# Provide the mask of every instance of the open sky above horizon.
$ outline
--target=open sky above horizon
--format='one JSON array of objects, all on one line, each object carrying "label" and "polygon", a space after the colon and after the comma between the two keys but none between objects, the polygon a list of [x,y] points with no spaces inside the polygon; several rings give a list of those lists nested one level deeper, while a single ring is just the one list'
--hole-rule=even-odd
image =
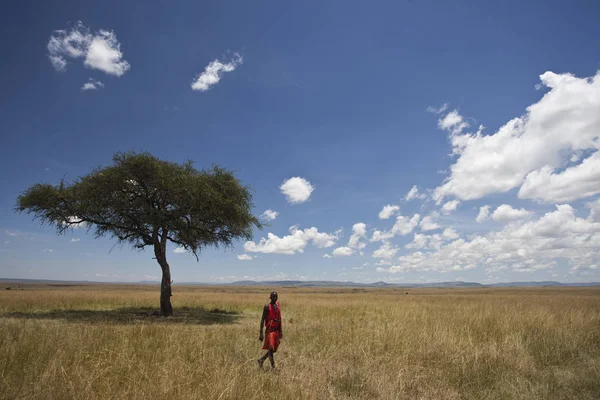
[{"label": "open sky above horizon", "polygon": [[114,152],[147,151],[172,162],[194,161],[198,169],[217,165],[236,171],[236,177],[253,188],[255,213],[269,224],[249,242],[239,241],[233,249],[205,249],[197,262],[194,256],[171,245],[168,255],[174,281],[228,282],[238,280],[300,279],[375,282],[475,281],[484,283],[552,280],[583,283],[600,279],[600,2],[516,1],[497,2],[412,0],[369,3],[354,1],[309,1],[291,5],[277,2],[191,2],[137,4],[118,2],[11,2],[0,17],[2,61],[0,79],[1,109],[0,277],[108,281],[159,280],[161,270],[150,251],[138,252],[77,228],[64,236],[13,210],[17,196],[33,184],[74,180],[100,165],[110,165]]}]

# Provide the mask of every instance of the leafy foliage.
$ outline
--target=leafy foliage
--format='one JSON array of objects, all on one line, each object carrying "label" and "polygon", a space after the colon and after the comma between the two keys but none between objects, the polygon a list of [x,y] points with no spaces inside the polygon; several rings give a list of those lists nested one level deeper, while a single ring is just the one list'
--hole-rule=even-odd
[{"label": "leafy foliage", "polygon": [[15,210],[32,214],[43,223],[55,226],[59,235],[79,224],[86,224],[89,229],[94,228],[96,237],[109,236],[140,249],[151,245],[164,244],[168,240],[190,251],[198,258],[198,254],[204,246],[230,246],[238,238],[252,239],[252,227],[262,227],[258,219],[251,214],[252,198],[249,187],[243,186],[230,171],[216,166],[209,170],[196,170],[191,161],[181,164],[161,160],[148,153],[130,153],[116,153],[113,159],[114,165],[97,168],[69,185],[62,181],[59,185],[41,184],[33,185],[18,197]]}]

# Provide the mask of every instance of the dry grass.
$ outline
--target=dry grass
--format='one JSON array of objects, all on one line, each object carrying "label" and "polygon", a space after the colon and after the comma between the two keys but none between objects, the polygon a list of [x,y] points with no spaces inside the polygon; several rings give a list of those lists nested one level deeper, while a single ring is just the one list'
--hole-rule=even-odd
[{"label": "dry grass", "polygon": [[174,287],[173,304],[177,315],[167,320],[151,315],[158,303],[158,287],[152,286],[97,285],[66,287],[36,285],[21,287],[5,284],[13,290],[0,290],[0,399],[146,399],[167,397],[175,399],[337,399],[350,398],[417,399],[600,399],[600,288],[476,289],[376,289],[370,290],[277,288],[282,306],[285,335],[276,358],[278,371],[259,370],[255,361],[261,354],[258,331],[261,310],[271,288]]}]

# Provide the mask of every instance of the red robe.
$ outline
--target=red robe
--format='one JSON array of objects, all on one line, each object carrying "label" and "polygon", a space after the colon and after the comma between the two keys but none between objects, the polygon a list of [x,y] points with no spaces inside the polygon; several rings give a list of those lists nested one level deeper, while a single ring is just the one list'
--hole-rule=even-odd
[{"label": "red robe", "polygon": [[271,350],[276,353],[280,342],[281,334],[281,313],[278,301],[274,305],[268,303],[269,311],[265,320],[266,332],[264,342],[262,349],[265,350]]}]

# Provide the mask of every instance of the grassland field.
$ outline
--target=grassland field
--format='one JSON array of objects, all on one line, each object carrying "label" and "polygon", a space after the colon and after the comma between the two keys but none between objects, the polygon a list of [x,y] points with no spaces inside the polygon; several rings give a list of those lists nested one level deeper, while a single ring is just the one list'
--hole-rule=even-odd
[{"label": "grassland field", "polygon": [[[431,399],[600,399],[600,287],[424,289],[388,288],[381,289],[265,287],[174,286],[172,299],[175,315],[169,318],[158,317],[159,290],[157,285],[62,285],[0,283],[0,399]],[[282,309],[284,337],[275,358],[278,367],[273,371],[266,365],[260,370],[255,360],[264,353],[258,340],[260,316],[270,290],[278,290]]]}]

